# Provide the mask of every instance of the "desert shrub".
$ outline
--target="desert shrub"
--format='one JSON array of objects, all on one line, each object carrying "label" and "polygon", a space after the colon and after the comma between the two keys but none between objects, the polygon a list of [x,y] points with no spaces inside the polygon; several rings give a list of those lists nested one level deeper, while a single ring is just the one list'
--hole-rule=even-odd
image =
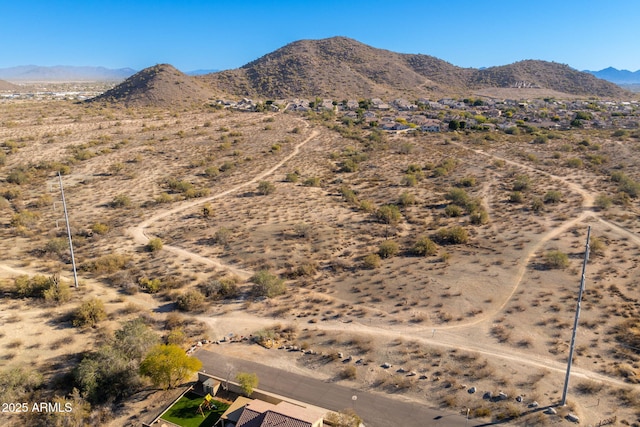
[{"label": "desert shrub", "polygon": [[353,409],[349,408],[339,412],[332,412],[328,413],[325,419],[326,423],[334,427],[359,427],[362,423],[362,419],[357,415]]},{"label": "desert shrub", "polygon": [[229,243],[231,236],[231,230],[225,227],[220,227],[214,234],[213,240],[217,243],[217,244],[225,246]]},{"label": "desert shrub", "polygon": [[252,295],[259,297],[266,297],[270,298],[286,293],[286,288],[285,281],[276,275],[266,270],[260,270],[253,275],[249,280],[254,284],[252,288]]},{"label": "desert shrub", "polygon": [[200,290],[206,297],[216,299],[228,299],[237,297],[240,293],[237,278],[233,277],[226,277],[219,280],[212,280],[201,285]]},{"label": "desert shrub", "polygon": [[548,137],[547,135],[538,135],[533,141],[534,144],[545,144],[547,143],[549,138]]},{"label": "desert shrub", "polygon": [[184,180],[179,180],[171,178],[166,181],[166,186],[176,193],[185,193],[194,188],[193,184],[191,182]]},{"label": "desert shrub", "polygon": [[25,184],[29,182],[31,178],[31,174],[22,169],[15,169],[8,174],[6,178],[7,182],[19,185]]},{"label": "desert shrub", "polygon": [[457,182],[457,185],[463,187],[473,187],[477,184],[477,180],[476,177],[472,176],[468,176],[461,179]]},{"label": "desert shrub", "polygon": [[182,311],[190,312],[202,310],[205,300],[205,296],[197,290],[190,290],[176,297],[176,304],[178,308]]},{"label": "desert shrub", "polygon": [[563,269],[568,267],[569,265],[568,255],[565,253],[558,250],[553,250],[545,253],[544,258],[544,263],[547,268],[554,269]]},{"label": "desert shrub", "polygon": [[340,373],[340,378],[345,379],[356,379],[357,375],[357,371],[355,366],[351,365],[349,365],[344,368]]},{"label": "desert shrub", "polygon": [[163,243],[161,239],[156,237],[149,240],[145,247],[150,252],[155,252],[160,251],[163,247]]},{"label": "desert shrub", "polygon": [[159,292],[162,286],[162,281],[158,278],[151,279],[147,277],[141,277],[138,279],[138,283],[141,288],[151,294]]},{"label": "desert shrub", "polygon": [[446,193],[445,198],[455,205],[462,207],[466,206],[469,202],[470,198],[466,191],[461,188],[452,188]]},{"label": "desert shrub", "polygon": [[37,370],[28,370],[22,367],[13,367],[0,370],[0,401],[5,402],[18,402],[23,400],[37,390],[43,385],[43,378],[41,373]]},{"label": "desert shrub", "polygon": [[262,195],[267,195],[272,194],[275,190],[275,185],[272,183],[268,181],[261,181],[258,185],[257,192]]},{"label": "desert shrub", "polygon": [[93,298],[83,302],[73,313],[72,324],[77,327],[94,327],[102,320],[106,319],[107,315],[103,302],[97,298]]},{"label": "desert shrub", "polygon": [[532,200],[531,205],[531,210],[536,213],[540,212],[544,210],[544,203],[542,199],[538,197],[534,197]]},{"label": "desert shrub", "polygon": [[509,194],[509,202],[514,203],[522,203],[524,198],[522,192],[518,191],[514,191]]},{"label": "desert shrub", "polygon": [[392,240],[385,240],[379,245],[378,254],[381,258],[389,258],[395,256],[399,251],[399,247],[398,243]]},{"label": "desert shrub", "polygon": [[457,205],[453,204],[452,204],[445,206],[445,214],[449,217],[457,217],[461,216],[463,212],[461,207]]},{"label": "desert shrub", "polygon": [[97,234],[102,235],[106,234],[109,230],[109,226],[106,224],[98,222],[97,222],[93,224],[92,224],[90,228],[93,233]]},{"label": "desert shrub", "polygon": [[167,335],[166,340],[166,344],[180,346],[184,344],[187,338],[182,328],[178,326],[177,328],[171,329]]},{"label": "desert shrub", "polygon": [[590,240],[590,253],[594,255],[599,256],[603,255],[606,249],[606,245],[603,240],[597,237],[591,237]]},{"label": "desert shrub", "polygon": [[408,206],[413,205],[417,202],[416,201],[415,195],[406,191],[405,191],[401,193],[399,200],[399,204],[405,207]]},{"label": "desert shrub", "polygon": [[562,201],[563,197],[562,193],[559,191],[554,190],[550,190],[544,195],[543,199],[544,203],[553,204]]},{"label": "desert shrub", "polygon": [[100,257],[94,260],[82,264],[80,268],[85,271],[90,271],[99,274],[112,274],[125,268],[131,259],[129,255],[119,254],[109,254]]},{"label": "desert shrub", "polygon": [[296,172],[290,172],[286,174],[285,179],[286,182],[295,183],[299,181],[300,175]]},{"label": "desert shrub", "polygon": [[359,209],[365,212],[370,213],[374,212],[376,210],[375,205],[371,200],[366,199],[359,202]]},{"label": "desert shrub", "polygon": [[18,213],[13,214],[10,221],[10,225],[16,228],[23,227],[29,229],[34,228],[37,222],[40,217],[39,213],[27,210],[23,210]]},{"label": "desert shrub", "polygon": [[120,208],[127,207],[131,206],[132,200],[131,202],[131,198],[127,195],[123,194],[120,194],[115,196],[113,200],[111,201],[110,206],[114,208]]},{"label": "desert shrub", "polygon": [[583,161],[579,158],[571,158],[567,160],[567,167],[574,168],[582,168],[583,166]]},{"label": "desert shrub", "polygon": [[432,240],[425,236],[421,236],[416,242],[412,248],[412,253],[419,256],[429,256],[436,255],[438,251],[437,245]]},{"label": "desert shrub", "polygon": [[483,209],[478,209],[470,214],[470,222],[475,225],[479,225],[486,224],[489,220],[489,216],[487,211]]},{"label": "desert shrub", "polygon": [[219,175],[220,171],[220,169],[216,166],[209,166],[205,168],[203,172],[206,177],[209,178],[215,178]]},{"label": "desert shrub", "polygon": [[402,216],[398,206],[392,204],[388,204],[382,206],[376,210],[375,215],[376,219],[380,222],[386,224],[396,224],[400,221]]},{"label": "desert shrub", "polygon": [[378,268],[381,264],[381,259],[379,255],[375,253],[373,253],[368,255],[363,258],[363,267],[369,269],[373,269]]},{"label": "desert shrub", "polygon": [[440,229],[436,234],[436,239],[443,244],[463,244],[468,242],[469,238],[468,232],[463,227],[459,226],[452,226],[454,227]]},{"label": "desert shrub", "polygon": [[403,178],[402,179],[401,184],[408,187],[414,187],[418,184],[418,180],[415,174],[405,174]]},{"label": "desert shrub", "polygon": [[68,242],[66,238],[52,238],[45,244],[44,251],[47,254],[54,255],[59,257],[66,254],[69,250],[69,246]]},{"label": "desert shrub", "polygon": [[165,192],[163,192],[154,198],[156,199],[154,199],[156,203],[161,204],[169,203],[173,201],[174,200],[172,196]]},{"label": "desert shrub", "polygon": [[54,279],[49,287],[43,291],[43,297],[46,303],[50,305],[56,305],[61,304],[67,302],[71,299],[71,291],[69,285],[60,280],[57,276],[54,276]]},{"label": "desert shrub", "polygon": [[40,196],[39,196],[34,203],[34,206],[40,208],[53,205],[53,199],[51,195],[49,194],[44,194]]},{"label": "desert shrub", "polygon": [[600,382],[592,380],[583,380],[576,384],[575,388],[578,393],[587,395],[599,393],[603,389],[604,385]]},{"label": "desert shrub", "polygon": [[518,176],[517,176],[513,184],[512,190],[515,191],[526,191],[530,189],[531,181],[530,183],[530,178],[526,175],[520,175]]},{"label": "desert shrub", "polygon": [[345,200],[346,201],[351,204],[357,204],[358,200],[355,191],[346,186],[342,186],[340,189],[340,192],[342,196]]},{"label": "desert shrub", "polygon": [[15,200],[20,198],[22,194],[20,190],[17,188],[2,188],[4,189],[0,190],[0,194],[4,199],[9,200]]},{"label": "desert shrub", "polygon": [[37,298],[43,298],[47,304],[57,304],[69,301],[71,297],[71,293],[68,285],[63,282],[57,274],[51,276],[37,275],[30,277],[25,275],[19,276],[14,279],[14,292],[18,297]]},{"label": "desert shrub", "polygon": [[304,180],[303,185],[309,187],[320,187],[321,183],[321,179],[318,177],[311,177]]}]

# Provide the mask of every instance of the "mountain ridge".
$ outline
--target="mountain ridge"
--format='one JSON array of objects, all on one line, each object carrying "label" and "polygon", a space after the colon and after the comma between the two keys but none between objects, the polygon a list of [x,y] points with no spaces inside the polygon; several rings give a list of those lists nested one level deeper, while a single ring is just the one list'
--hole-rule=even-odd
[{"label": "mountain ridge", "polygon": [[447,94],[465,94],[475,90],[491,87],[516,87],[543,88],[572,95],[612,97],[626,96],[627,92],[614,84],[559,63],[537,60],[526,60],[507,65],[479,69],[458,67],[438,58],[428,55],[399,53],[373,47],[346,37],[333,37],[319,40],[301,40],[290,43],[236,69],[198,76],[202,81],[225,92],[238,96],[273,98],[304,96],[308,97],[319,96],[334,98],[347,97],[439,96]]},{"label": "mountain ridge", "polygon": [[564,64],[537,60],[526,60],[507,65],[479,69],[458,67],[438,58],[428,55],[399,53],[372,47],[344,36],[317,40],[299,40],[286,45],[236,69],[194,76],[183,73],[168,64],[161,64],[142,70],[95,100],[123,102],[127,105],[181,105],[207,102],[214,94],[241,98],[246,97],[264,99],[315,97],[338,99],[380,98],[384,99],[456,96],[467,96],[489,89],[538,90],[542,97],[546,93],[613,98],[627,97],[631,94],[618,86],[587,73],[576,70]]}]

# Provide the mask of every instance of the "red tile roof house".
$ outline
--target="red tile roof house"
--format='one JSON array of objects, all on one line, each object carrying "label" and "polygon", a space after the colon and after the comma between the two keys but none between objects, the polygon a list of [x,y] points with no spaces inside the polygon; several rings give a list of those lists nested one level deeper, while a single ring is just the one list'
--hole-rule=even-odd
[{"label": "red tile roof house", "polygon": [[[234,427],[323,427],[323,414],[308,408],[302,407],[283,401],[276,405],[260,400],[252,400],[244,398],[242,403],[247,403],[241,408],[241,412]],[[230,422],[233,417],[225,417],[226,413],[221,417],[221,420],[228,419]],[[225,427],[233,424],[223,421]],[[227,410],[231,412],[233,405]],[[239,410],[239,408],[233,408],[235,412]]]}]

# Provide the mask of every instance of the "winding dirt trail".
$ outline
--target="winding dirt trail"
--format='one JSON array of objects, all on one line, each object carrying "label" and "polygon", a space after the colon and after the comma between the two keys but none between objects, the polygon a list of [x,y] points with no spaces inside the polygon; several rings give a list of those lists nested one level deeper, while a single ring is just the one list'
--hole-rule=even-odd
[{"label": "winding dirt trail", "polygon": [[[313,130],[309,136],[301,142],[296,145],[291,153],[269,169],[257,175],[253,178],[215,195],[181,204],[168,210],[158,213],[137,225],[128,229],[127,233],[133,238],[136,243],[143,245],[147,243],[150,238],[145,231],[150,225],[159,220],[191,208],[226,196],[254,184],[272,174],[288,161],[300,153],[300,148],[320,134],[317,130]],[[188,258],[194,261],[228,271],[242,279],[248,279],[252,274],[252,272],[226,264],[215,258],[204,257],[195,253],[174,246],[164,245],[162,249],[168,251],[180,256]]]}]

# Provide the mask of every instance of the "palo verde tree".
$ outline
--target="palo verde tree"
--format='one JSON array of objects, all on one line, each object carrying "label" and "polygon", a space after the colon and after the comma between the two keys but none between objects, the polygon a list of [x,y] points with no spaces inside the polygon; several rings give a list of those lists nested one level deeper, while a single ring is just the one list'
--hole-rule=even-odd
[{"label": "palo verde tree", "polygon": [[149,378],[155,386],[164,389],[172,388],[178,385],[188,377],[197,371],[202,368],[202,362],[195,358],[188,356],[181,347],[171,344],[166,345],[157,345],[151,349],[140,365],[140,374]]}]

